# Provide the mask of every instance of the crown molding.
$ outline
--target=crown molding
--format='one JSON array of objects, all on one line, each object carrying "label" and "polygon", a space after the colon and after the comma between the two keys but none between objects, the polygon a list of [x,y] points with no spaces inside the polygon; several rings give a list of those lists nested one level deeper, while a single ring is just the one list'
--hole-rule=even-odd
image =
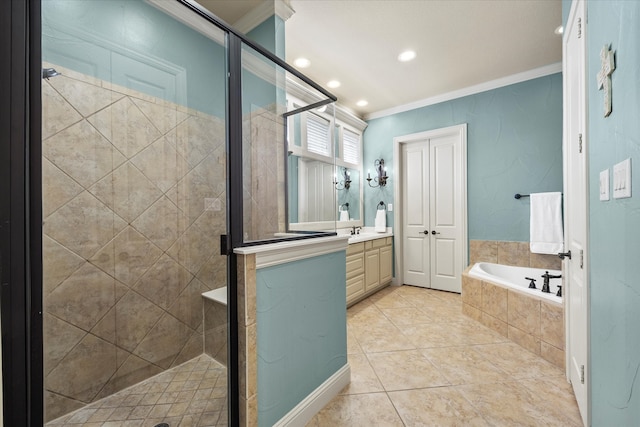
[{"label": "crown molding", "polygon": [[515,74],[468,87],[421,100],[365,115],[365,120],[372,120],[428,106],[483,92],[541,77],[562,72],[562,62],[556,63]]},{"label": "crown molding", "polygon": [[263,2],[232,24],[234,28],[243,33],[246,34],[255,28],[266,20],[274,15],[276,15],[285,21],[289,19],[295,12],[289,4],[288,0],[271,0]]}]

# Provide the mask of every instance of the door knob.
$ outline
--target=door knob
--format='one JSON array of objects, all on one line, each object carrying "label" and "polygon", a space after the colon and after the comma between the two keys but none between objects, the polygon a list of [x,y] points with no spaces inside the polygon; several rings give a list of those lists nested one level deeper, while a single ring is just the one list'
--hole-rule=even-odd
[{"label": "door knob", "polygon": [[440,234],[440,232],[436,232],[434,229],[431,233],[433,235]]},{"label": "door knob", "polygon": [[568,252],[564,253],[558,253],[557,256],[562,259],[565,259],[563,258],[568,257],[571,261],[571,251],[569,250]]},{"label": "door knob", "polygon": [[424,230],[422,233],[426,235],[430,234],[429,233],[428,230]]}]

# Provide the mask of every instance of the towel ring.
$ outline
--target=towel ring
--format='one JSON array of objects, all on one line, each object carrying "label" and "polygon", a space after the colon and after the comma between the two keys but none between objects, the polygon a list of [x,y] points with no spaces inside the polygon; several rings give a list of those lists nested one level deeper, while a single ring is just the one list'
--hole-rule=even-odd
[{"label": "towel ring", "polygon": [[386,204],[382,201],[381,200],[377,206],[377,210],[381,210],[379,209],[382,205],[382,210],[386,210]]},{"label": "towel ring", "polygon": [[344,209],[345,207],[348,212],[349,207],[349,203],[348,202],[341,205],[340,206],[340,210],[342,211],[346,210]]}]

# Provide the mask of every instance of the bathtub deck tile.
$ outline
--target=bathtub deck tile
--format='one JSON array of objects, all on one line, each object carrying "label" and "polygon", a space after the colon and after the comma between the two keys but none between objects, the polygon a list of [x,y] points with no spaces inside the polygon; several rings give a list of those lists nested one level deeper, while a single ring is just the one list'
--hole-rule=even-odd
[{"label": "bathtub deck tile", "polygon": [[489,282],[482,281],[482,311],[506,323],[508,319],[508,290],[503,287],[495,285]]},{"label": "bathtub deck tile", "polygon": [[508,337],[508,324],[505,322],[486,313],[482,313],[480,321],[482,324],[493,330],[497,332],[504,337]]},{"label": "bathtub deck tile", "polygon": [[565,342],[564,313],[563,308],[543,301],[541,304],[541,340],[561,350],[564,350]]},{"label": "bathtub deck tile", "polygon": [[534,298],[509,289],[508,296],[508,319],[507,323],[524,332],[538,338],[540,337],[540,331],[541,317],[540,319],[541,304],[540,300]]},{"label": "bathtub deck tile", "polygon": [[565,351],[557,348],[552,345],[545,342],[541,340],[541,357],[559,368],[564,369],[565,367]]},{"label": "bathtub deck tile", "polygon": [[463,303],[462,308],[462,310],[463,314],[479,322],[481,321],[482,315],[482,311],[479,309],[468,304]]},{"label": "bathtub deck tile", "polygon": [[509,325],[508,328],[508,338],[515,343],[537,355],[540,355],[541,351],[541,346],[539,338],[525,332],[513,326]]},{"label": "bathtub deck tile", "polygon": [[472,277],[467,274],[463,274],[462,279],[464,285],[462,288],[462,302],[478,309],[482,307],[482,280]]}]

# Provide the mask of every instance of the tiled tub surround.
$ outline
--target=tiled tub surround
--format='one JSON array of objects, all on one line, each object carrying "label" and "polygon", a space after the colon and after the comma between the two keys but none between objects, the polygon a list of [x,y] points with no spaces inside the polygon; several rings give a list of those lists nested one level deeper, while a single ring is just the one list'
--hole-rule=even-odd
[{"label": "tiled tub surround", "polygon": [[563,304],[542,300],[513,289],[509,289],[499,284],[471,277],[468,272],[471,267],[462,274],[462,309],[463,313],[497,332],[530,351],[561,368],[565,367],[565,333]]},{"label": "tiled tub surround", "polygon": [[[63,75],[42,82],[43,100],[44,318],[45,414],[50,420],[116,392],[202,354],[203,350],[202,292],[226,285],[226,258],[218,254],[218,236],[225,232],[225,125],[224,120],[86,76],[53,64],[45,64],[56,68]],[[205,198],[209,202],[211,209],[205,210]]]},{"label": "tiled tub surround", "polygon": [[554,255],[540,254],[531,253],[529,249],[529,242],[494,241],[486,240],[470,240],[469,245],[469,251],[470,265],[480,262],[487,262],[508,265],[559,270],[561,269],[561,259]]}]

